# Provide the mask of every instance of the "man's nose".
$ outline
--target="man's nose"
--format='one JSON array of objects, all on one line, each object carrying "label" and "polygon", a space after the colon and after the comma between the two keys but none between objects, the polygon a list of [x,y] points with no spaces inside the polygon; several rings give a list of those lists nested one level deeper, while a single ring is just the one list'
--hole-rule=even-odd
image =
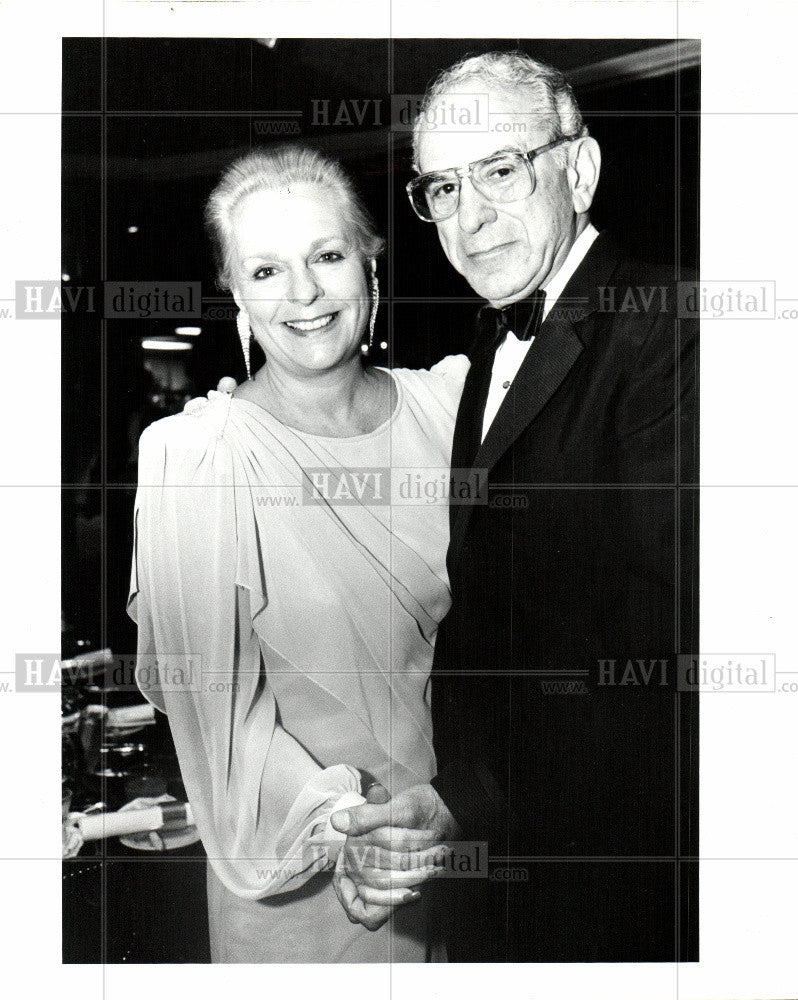
[{"label": "man's nose", "polygon": [[323,292],[313,272],[307,266],[293,271],[288,298],[302,305],[308,305],[315,301]]},{"label": "man's nose", "polygon": [[484,224],[492,222],[497,218],[497,214],[491,202],[487,199],[474,187],[469,178],[466,177],[462,179],[458,207],[458,220],[460,229],[464,232],[469,234],[476,233]]}]

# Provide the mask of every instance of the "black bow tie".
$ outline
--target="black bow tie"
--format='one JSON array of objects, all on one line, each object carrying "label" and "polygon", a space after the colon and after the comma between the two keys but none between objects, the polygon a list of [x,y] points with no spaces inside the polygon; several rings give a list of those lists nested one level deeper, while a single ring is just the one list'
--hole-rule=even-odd
[{"label": "black bow tie", "polygon": [[486,349],[499,347],[508,332],[512,332],[519,340],[528,341],[537,335],[541,324],[546,294],[543,290],[538,289],[525,299],[500,309],[489,306],[483,306],[478,315],[479,339]]}]

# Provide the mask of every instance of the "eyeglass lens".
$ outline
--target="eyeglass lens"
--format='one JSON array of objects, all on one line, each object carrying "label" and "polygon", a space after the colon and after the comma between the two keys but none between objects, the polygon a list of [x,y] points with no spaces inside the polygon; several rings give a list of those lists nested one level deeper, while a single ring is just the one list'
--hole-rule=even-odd
[{"label": "eyeglass lens", "polygon": [[[486,158],[473,164],[470,174],[471,182],[482,195],[494,202],[505,203],[523,199],[532,193],[534,186],[533,174],[525,157],[520,153],[504,152]],[[453,170],[434,174],[428,178],[419,178],[422,182],[414,192],[414,201],[424,217],[436,221],[448,218],[458,209],[461,182],[457,172]]]}]

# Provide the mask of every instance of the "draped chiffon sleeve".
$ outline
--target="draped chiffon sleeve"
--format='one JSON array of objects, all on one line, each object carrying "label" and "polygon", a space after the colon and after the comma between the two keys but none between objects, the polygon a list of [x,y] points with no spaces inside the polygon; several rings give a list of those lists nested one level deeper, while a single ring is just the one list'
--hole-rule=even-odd
[{"label": "draped chiffon sleeve", "polygon": [[[139,484],[135,507],[135,540],[128,611],[138,626],[137,680],[144,695],[168,717],[186,790],[209,861],[226,888],[242,898],[257,899],[294,889],[333,863],[340,838],[327,821],[335,807],[361,802],[359,770],[345,762],[324,768],[282,727],[276,701],[263,665],[258,636],[252,626],[252,596],[240,583],[236,492],[247,488],[237,477],[234,451],[214,424],[186,413],[157,422],[145,431],[140,441]],[[268,602],[268,594],[258,594],[258,600]]]}]

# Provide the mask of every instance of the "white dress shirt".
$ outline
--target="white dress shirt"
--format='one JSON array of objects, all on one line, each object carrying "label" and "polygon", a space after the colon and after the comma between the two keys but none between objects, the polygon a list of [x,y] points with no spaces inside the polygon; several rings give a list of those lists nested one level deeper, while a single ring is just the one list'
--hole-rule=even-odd
[{"label": "white dress shirt", "polygon": [[[482,433],[483,441],[502,403],[507,391],[518,372],[534,339],[520,341],[511,330],[506,336],[496,353],[494,360],[490,385],[483,418]],[[568,281],[584,258],[598,234],[597,229],[590,223],[576,240],[561,267],[542,288],[546,293],[542,317],[544,321],[562,293]]]}]

